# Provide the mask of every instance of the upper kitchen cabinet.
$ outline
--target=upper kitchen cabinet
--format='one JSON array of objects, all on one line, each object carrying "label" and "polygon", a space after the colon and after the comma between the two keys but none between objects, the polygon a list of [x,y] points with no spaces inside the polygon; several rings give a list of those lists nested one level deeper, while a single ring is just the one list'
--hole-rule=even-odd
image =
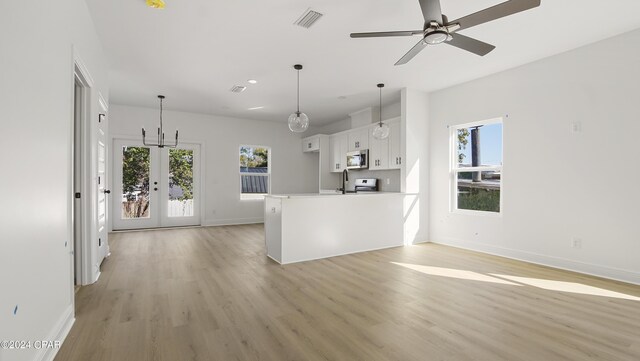
[{"label": "upper kitchen cabinet", "polygon": [[348,151],[353,151],[364,150],[369,149],[369,136],[370,128],[365,128],[363,129],[358,129],[348,132]]},{"label": "upper kitchen cabinet", "polygon": [[341,133],[330,136],[330,159],[332,160],[330,170],[331,168],[331,172],[342,172],[346,167],[346,154],[348,150],[348,135],[345,133]]},{"label": "upper kitchen cabinet", "polygon": [[302,148],[303,152],[318,152],[320,149],[320,136],[322,135],[315,135],[305,138],[303,138],[302,143]]},{"label": "upper kitchen cabinet", "polygon": [[389,138],[381,139],[377,139],[373,137],[373,132],[376,127],[372,127],[368,129],[369,137],[369,170],[378,170],[389,169]]},{"label": "upper kitchen cabinet", "polygon": [[388,138],[389,146],[389,156],[388,160],[389,164],[389,169],[400,169],[402,164],[402,159],[401,132],[401,126],[399,118],[388,121],[387,125],[388,124],[390,128],[390,133]]}]

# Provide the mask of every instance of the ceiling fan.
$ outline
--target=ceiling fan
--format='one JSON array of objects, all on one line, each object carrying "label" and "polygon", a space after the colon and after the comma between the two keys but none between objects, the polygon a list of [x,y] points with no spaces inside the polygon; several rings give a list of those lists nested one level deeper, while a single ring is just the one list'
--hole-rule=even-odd
[{"label": "ceiling fan", "polygon": [[486,55],[493,50],[496,46],[456,33],[460,30],[465,29],[540,6],[541,0],[510,0],[450,22],[441,12],[440,0],[419,0],[425,22],[422,30],[357,33],[350,33],[351,38],[386,37],[421,35],[423,38],[400,59],[394,65],[401,65],[407,63],[428,45],[434,45],[445,43],[473,53],[482,56]]}]

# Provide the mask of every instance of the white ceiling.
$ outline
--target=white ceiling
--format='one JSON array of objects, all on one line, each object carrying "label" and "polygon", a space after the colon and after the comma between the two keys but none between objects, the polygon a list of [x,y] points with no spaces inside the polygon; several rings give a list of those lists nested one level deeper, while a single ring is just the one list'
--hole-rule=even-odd
[{"label": "white ceiling", "polygon": [[[498,46],[489,56],[481,57],[444,44],[427,48],[406,66],[392,65],[418,41],[420,37],[365,39],[350,39],[349,33],[354,32],[422,29],[422,21],[418,0],[237,0],[227,1],[193,0],[188,1],[166,0],[166,10],[157,10],[146,7],[144,0],[87,0],[111,67],[111,103],[157,108],[157,93],[166,95],[166,109],[284,122],[289,114],[295,110],[296,74],[292,67],[296,62],[304,65],[301,75],[301,110],[309,115],[314,126],[346,118],[348,113],[378,103],[376,83],[385,82],[385,104],[397,100],[402,86],[431,92],[523,64],[635,29],[640,27],[640,0],[542,0],[541,7],[460,32]],[[502,2],[498,0],[441,0],[443,13],[454,19]],[[308,7],[325,14],[311,29],[303,29],[292,24]],[[235,84],[249,86],[245,93],[237,94],[228,91]],[[259,84],[249,85],[247,79],[257,79]],[[260,110],[247,109],[262,106]]]}]

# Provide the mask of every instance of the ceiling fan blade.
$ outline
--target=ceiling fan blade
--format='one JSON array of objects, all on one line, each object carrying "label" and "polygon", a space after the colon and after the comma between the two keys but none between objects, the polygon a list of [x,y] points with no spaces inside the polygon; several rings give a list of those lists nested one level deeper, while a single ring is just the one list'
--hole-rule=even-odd
[{"label": "ceiling fan blade", "polygon": [[440,0],[419,0],[425,22],[428,23],[432,21],[436,21],[442,25],[443,21],[440,3]]},{"label": "ceiling fan blade", "polygon": [[356,33],[351,33],[350,36],[352,38],[357,38],[380,37],[390,37],[403,36],[422,35],[424,31],[420,30],[416,30],[412,31],[400,31],[378,32]]},{"label": "ceiling fan blade", "polygon": [[407,63],[408,62],[427,46],[427,44],[422,40],[420,40],[417,44],[406,53],[402,58],[397,61],[394,65],[402,65]]},{"label": "ceiling fan blade", "polygon": [[462,35],[458,33],[451,34],[452,38],[453,39],[445,43],[455,47],[471,52],[480,56],[484,56],[496,48],[494,45],[488,44],[478,40]]},{"label": "ceiling fan blade", "polygon": [[459,24],[461,29],[466,29],[481,24],[485,23],[520,12],[537,7],[541,4],[541,0],[510,0],[494,6],[469,15],[450,22],[449,24]]}]

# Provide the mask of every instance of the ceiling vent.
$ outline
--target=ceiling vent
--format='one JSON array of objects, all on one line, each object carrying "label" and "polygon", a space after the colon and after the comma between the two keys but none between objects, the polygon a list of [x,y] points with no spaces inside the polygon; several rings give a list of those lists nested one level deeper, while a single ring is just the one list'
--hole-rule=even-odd
[{"label": "ceiling vent", "polygon": [[300,26],[304,28],[309,28],[323,16],[323,14],[315,11],[309,8],[295,21],[294,25]]},{"label": "ceiling vent", "polygon": [[235,85],[229,90],[232,92],[237,93],[241,93],[246,90],[246,86]]}]

